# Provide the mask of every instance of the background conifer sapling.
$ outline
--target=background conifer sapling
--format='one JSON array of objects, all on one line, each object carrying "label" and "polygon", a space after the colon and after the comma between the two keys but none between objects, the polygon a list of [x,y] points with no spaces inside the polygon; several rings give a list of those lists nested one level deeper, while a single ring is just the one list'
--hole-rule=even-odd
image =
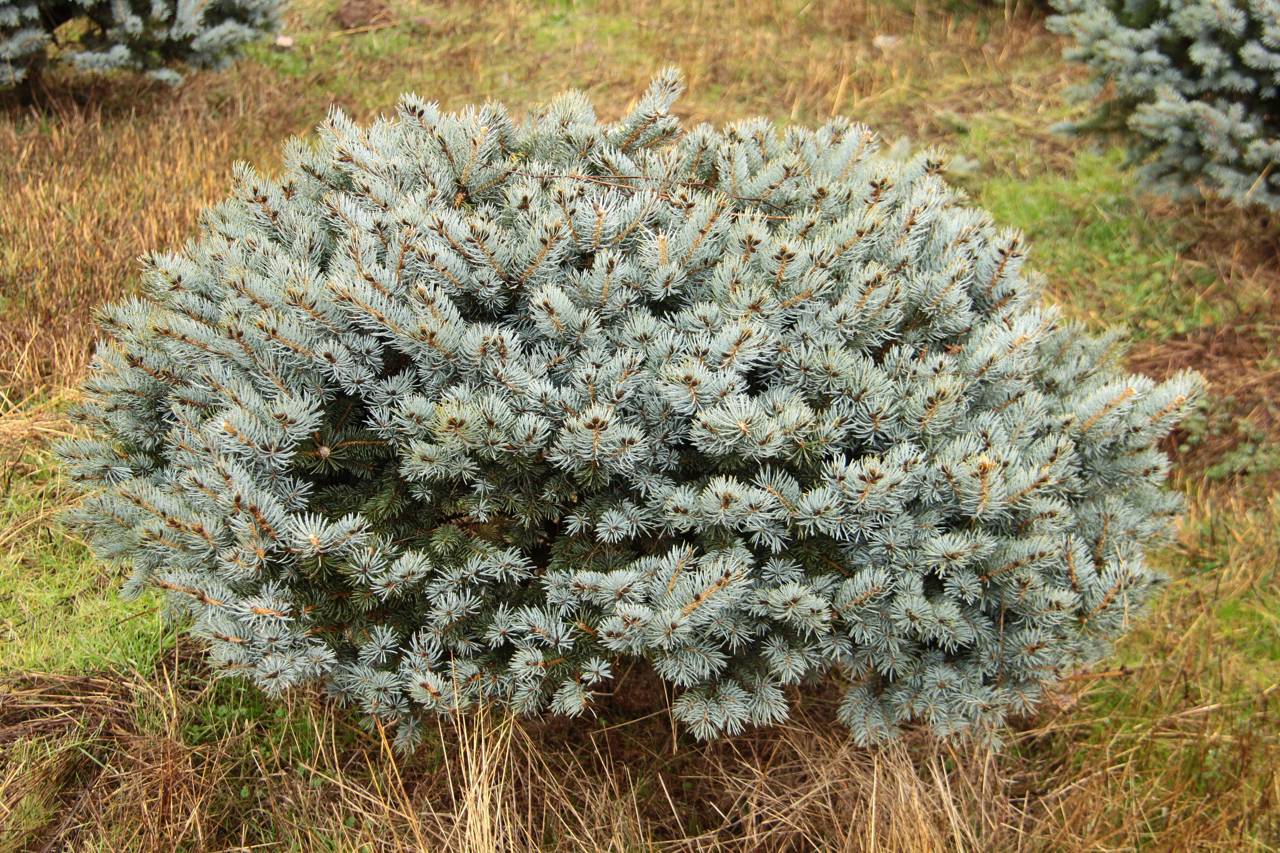
[{"label": "background conifer sapling", "polygon": [[1052,0],[1059,14],[1049,20],[1050,27],[1076,40],[1065,55],[1090,67],[1094,77],[1084,93],[1103,97],[1094,116],[1074,128],[1124,132],[1147,180],[1155,187],[1179,195],[1201,192],[1222,196],[1238,204],[1280,209],[1280,0]]},{"label": "background conifer sapling", "polygon": [[[279,0],[214,0],[194,3],[171,0],[0,0],[0,90],[11,87],[32,88],[50,57],[84,71],[99,72],[122,70],[141,71],[169,83],[180,82],[179,69],[221,67],[244,46],[277,27]],[[70,37],[64,25],[71,24]]]}]

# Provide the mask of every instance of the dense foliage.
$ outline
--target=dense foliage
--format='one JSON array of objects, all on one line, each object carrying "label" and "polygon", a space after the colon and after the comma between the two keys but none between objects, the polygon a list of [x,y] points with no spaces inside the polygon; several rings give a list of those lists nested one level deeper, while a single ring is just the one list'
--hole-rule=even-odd
[{"label": "dense foliage", "polygon": [[1076,39],[1066,56],[1089,65],[1094,74],[1093,94],[1108,93],[1091,126],[1125,130],[1149,180],[1160,188],[1177,192],[1199,189],[1242,203],[1280,209],[1280,0],[1053,0],[1060,14],[1050,20],[1051,27]]},{"label": "dense foliage", "polygon": [[214,0],[194,3],[175,0],[0,0],[0,89],[28,83],[50,55],[50,46],[57,42],[53,57],[86,71],[102,72],[122,69],[144,71],[171,84],[180,80],[177,67],[219,67],[244,45],[276,27],[278,0]]},{"label": "dense foliage", "polygon": [[415,743],[416,709],[443,711],[494,700],[524,712],[580,713],[623,658],[642,658],[678,690],[675,713],[700,738],[785,718],[785,688],[834,672],[847,686],[841,713],[861,743],[891,737],[900,723],[920,718],[941,734],[990,727],[1035,702],[1045,683],[1098,654],[1144,601],[1157,577],[1143,563],[1143,544],[1165,528],[1178,502],[1162,485],[1168,463],[1156,447],[1197,391],[1193,375],[1162,384],[1117,369],[1114,340],[1093,338],[1042,303],[1019,233],[998,229],[943,182],[935,158],[884,158],[867,128],[838,120],[814,132],[757,121],[684,130],[668,112],[680,85],[666,73],[618,123],[599,122],[582,96],[569,93],[518,123],[496,104],[449,115],[412,95],[367,129],[333,112],[316,142],[293,141],[278,179],[241,167],[232,199],[205,214],[200,236],[179,253],[150,257],[143,296],[107,308],[81,415],[94,434],[60,451],[89,493],[76,517],[103,556],[132,563],[128,590],[167,589],[225,672],[246,674],[271,693],[318,680]]}]

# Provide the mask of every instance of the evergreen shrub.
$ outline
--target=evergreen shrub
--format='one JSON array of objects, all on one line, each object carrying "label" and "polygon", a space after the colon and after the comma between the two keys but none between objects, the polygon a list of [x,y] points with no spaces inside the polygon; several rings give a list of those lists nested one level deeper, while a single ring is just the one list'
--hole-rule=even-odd
[{"label": "evergreen shrub", "polygon": [[1280,0],[1053,0],[1060,14],[1050,19],[1050,27],[1076,40],[1065,56],[1088,65],[1094,76],[1086,93],[1104,96],[1094,117],[1079,128],[1124,131],[1149,183],[1176,196],[1203,190],[1241,204],[1280,209]]},{"label": "evergreen shrub", "polygon": [[104,557],[132,564],[128,592],[159,586],[189,619],[223,673],[248,675],[269,694],[317,681],[416,742],[419,714],[495,702],[523,712],[581,713],[626,659],[642,659],[676,689],[675,714],[700,739],[786,718],[789,686],[842,679],[842,716],[860,743],[890,738],[904,722],[921,719],[939,734],[992,730],[1007,714],[1032,708],[1047,683],[1100,654],[1158,582],[1142,553],[1177,510],[1158,443],[1198,391],[1193,374],[1161,384],[1120,370],[1114,338],[1094,338],[1043,302],[1018,232],[999,228],[944,183],[937,157],[885,158],[868,128],[839,119],[817,130],[775,127],[763,120],[684,129],[668,111],[681,86],[665,72],[621,121],[601,123],[581,94],[568,94],[517,122],[495,104],[449,114],[410,94],[392,115],[363,128],[334,110],[315,141],[292,141],[277,179],[240,166],[231,199],[204,214],[200,236],[179,252],[148,258],[144,295],[107,307],[81,414],[93,433],[60,449],[87,494],[75,518]]},{"label": "evergreen shrub", "polygon": [[49,55],[50,44],[58,43],[53,56],[80,69],[95,72],[122,70],[142,71],[168,83],[180,82],[179,67],[204,68],[224,66],[245,44],[258,39],[277,27],[279,0],[211,0],[197,3],[184,0],[0,0],[0,89],[31,84]]}]

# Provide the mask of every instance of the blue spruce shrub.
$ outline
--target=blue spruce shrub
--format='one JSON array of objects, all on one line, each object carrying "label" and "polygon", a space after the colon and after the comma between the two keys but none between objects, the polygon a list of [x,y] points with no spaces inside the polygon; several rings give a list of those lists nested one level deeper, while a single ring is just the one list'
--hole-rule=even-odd
[{"label": "blue spruce shrub", "polygon": [[1046,683],[1100,654],[1146,599],[1158,577],[1144,564],[1143,545],[1166,528],[1179,502],[1163,487],[1168,461],[1156,447],[1199,389],[1192,374],[1160,384],[1117,368],[1113,339],[1095,339],[1042,302],[1019,233],[1000,229],[943,182],[936,158],[886,159],[868,128],[839,119],[817,130],[779,129],[762,120],[684,130],[668,111],[681,86],[668,71],[618,123],[600,122],[581,94],[568,94],[517,122],[498,104],[449,115],[413,95],[367,129],[334,111],[315,142],[291,141],[278,179],[241,165],[232,198],[204,214],[200,236],[180,252],[149,257],[143,295],[102,309],[100,343],[80,414],[93,433],[60,449],[87,494],[75,518],[103,557],[133,566],[126,590],[165,589],[223,673],[248,675],[269,694],[317,681],[416,742],[419,713],[496,702],[525,713],[582,713],[622,659],[641,658],[677,689],[676,716],[702,739],[786,718],[786,688],[835,673],[846,686],[841,714],[860,743],[881,740],[917,718],[942,735],[991,728],[1035,703]]},{"label": "blue spruce shrub", "polygon": [[1050,19],[1050,27],[1075,39],[1066,57],[1086,64],[1093,71],[1092,94],[1107,93],[1096,116],[1083,126],[1126,132],[1136,158],[1144,164],[1144,176],[1157,188],[1180,194],[1201,189],[1243,205],[1253,204],[1280,210],[1280,0],[1053,0],[1060,14]]},{"label": "blue spruce shrub", "polygon": [[45,61],[55,30],[72,21],[77,30],[70,42],[60,40],[55,57],[85,71],[103,72],[124,69],[145,72],[168,83],[177,83],[181,78],[175,67],[207,68],[224,66],[244,45],[277,28],[279,0],[210,0],[201,3],[182,0],[0,0],[0,89],[29,83]]}]

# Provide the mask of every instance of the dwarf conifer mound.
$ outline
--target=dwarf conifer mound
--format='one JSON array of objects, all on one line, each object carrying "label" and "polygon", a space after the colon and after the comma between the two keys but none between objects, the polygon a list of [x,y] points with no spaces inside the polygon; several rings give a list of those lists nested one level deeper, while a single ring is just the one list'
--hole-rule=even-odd
[{"label": "dwarf conifer mound", "polygon": [[0,89],[31,84],[48,57],[49,46],[57,41],[56,58],[81,70],[93,72],[124,70],[141,71],[170,84],[181,81],[180,67],[205,68],[224,66],[245,44],[258,39],[277,26],[279,0],[213,0],[193,3],[169,0],[0,0]]},{"label": "dwarf conifer mound", "polygon": [[1280,0],[1052,0],[1060,14],[1050,19],[1051,27],[1076,39],[1066,56],[1087,65],[1095,75],[1089,93],[1107,93],[1094,118],[1080,127],[1124,131],[1149,183],[1177,195],[1200,192],[1222,196],[1238,204],[1280,210]]},{"label": "dwarf conifer mound", "polygon": [[1163,486],[1168,460],[1155,448],[1197,391],[1193,375],[1160,384],[1115,367],[1115,346],[1062,319],[1023,272],[1024,244],[946,186],[935,158],[886,159],[867,128],[839,120],[813,132],[756,121],[684,130],[668,112],[680,84],[666,73],[618,123],[599,122],[581,95],[568,94],[517,122],[495,104],[450,115],[413,95],[367,129],[333,112],[315,142],[293,141],[278,179],[240,167],[232,198],[204,215],[200,236],[179,253],[149,257],[144,294],[101,311],[104,338],[85,386],[84,416],[95,434],[60,451],[88,493],[76,517],[103,556],[132,564],[128,592],[159,586],[188,617],[222,672],[245,674],[270,693],[317,680],[415,743],[419,713],[494,702],[525,712],[582,713],[627,658],[643,658],[676,689],[675,714],[700,739],[785,719],[788,687],[834,676],[846,690],[841,714],[860,743],[892,737],[901,724],[921,719],[939,734],[992,730],[1007,714],[1032,707],[1045,684],[1100,653],[1148,596],[1156,577],[1143,563],[1143,545],[1166,527],[1178,503]]}]

